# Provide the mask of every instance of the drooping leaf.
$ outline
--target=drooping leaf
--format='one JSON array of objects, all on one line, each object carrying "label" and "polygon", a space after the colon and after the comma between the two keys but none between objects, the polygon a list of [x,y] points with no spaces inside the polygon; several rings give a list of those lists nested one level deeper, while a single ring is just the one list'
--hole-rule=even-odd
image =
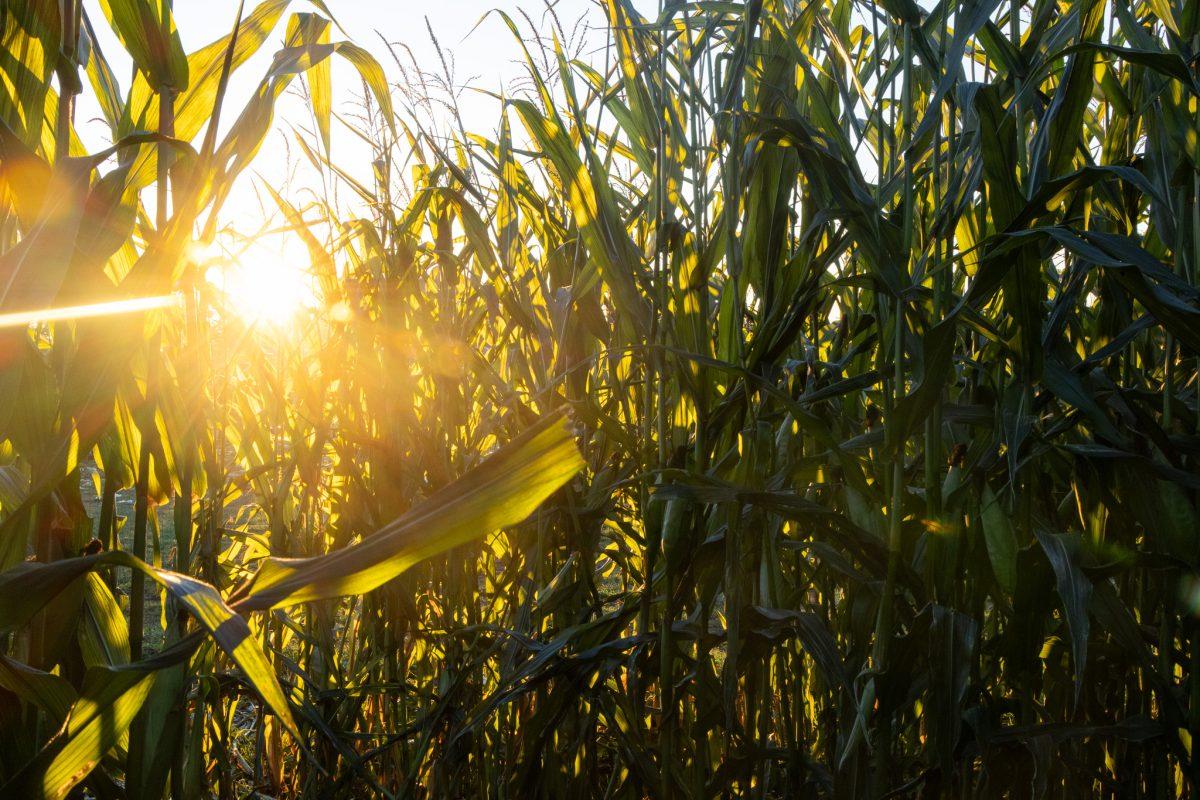
[{"label": "drooping leaf", "polygon": [[1088,640],[1090,633],[1090,617],[1089,608],[1093,586],[1079,565],[1079,541],[1066,534],[1055,534],[1036,528],[1035,533],[1054,570],[1058,592],[1063,604],[1064,615],[1070,635],[1075,677],[1075,703],[1079,702],[1083,676],[1087,661]]},{"label": "drooping leaf", "polygon": [[584,466],[563,413],[551,414],[483,462],[465,476],[436,493],[417,508],[357,544],[326,555],[305,559],[266,559],[247,591],[234,605],[240,611],[263,609],[370,591],[424,559],[475,538],[523,520]]}]

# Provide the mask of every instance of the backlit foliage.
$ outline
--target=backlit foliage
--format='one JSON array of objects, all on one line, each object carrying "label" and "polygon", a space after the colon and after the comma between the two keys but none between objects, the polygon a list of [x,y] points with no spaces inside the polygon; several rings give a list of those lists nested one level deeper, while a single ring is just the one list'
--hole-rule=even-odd
[{"label": "backlit foliage", "polygon": [[[626,0],[601,0],[602,52],[576,58],[572,30],[550,13],[536,38],[528,15],[501,16],[526,49],[529,82],[496,99],[494,131],[465,131],[459,115],[415,86],[388,87],[377,57],[340,37],[323,2],[295,11],[283,0],[247,7],[226,38],[185,54],[165,0],[103,0],[105,19],[88,19],[72,0],[6,0],[0,7],[0,314],[17,314],[0,337],[0,787],[3,797],[274,797],[1195,797],[1200,790],[1200,681],[1197,369],[1200,364],[1200,174],[1197,121],[1200,6],[1190,0],[949,0],[668,2],[648,18]],[[314,284],[291,314],[255,314],[251,284],[205,278],[235,261],[220,220],[234,180],[254,162],[286,88],[303,86],[313,124],[292,137],[325,193],[263,187]],[[284,43],[244,109],[224,103],[228,78],[275,34]],[[88,154],[71,128],[74,96],[94,95],[112,132],[112,149]],[[344,59],[362,80],[361,114],[335,116],[329,60]],[[332,125],[352,125],[370,147],[371,180],[330,147]],[[108,68],[93,26],[110,25],[138,67],[130,88]],[[102,303],[105,314],[39,312]]]}]

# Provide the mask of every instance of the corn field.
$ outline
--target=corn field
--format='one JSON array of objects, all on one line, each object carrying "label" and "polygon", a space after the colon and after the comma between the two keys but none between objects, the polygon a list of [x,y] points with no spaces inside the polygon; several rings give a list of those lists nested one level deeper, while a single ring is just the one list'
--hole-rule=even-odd
[{"label": "corn field", "polygon": [[[232,8],[225,37],[187,53],[166,0],[0,0],[0,798],[168,798],[1200,798],[1200,407],[1200,2],[1188,0],[680,0],[596,0],[588,12],[600,49],[582,55],[571,20],[532,0],[495,10],[524,56],[525,81],[490,96],[494,125],[468,130],[454,97],[408,73],[398,47],[345,40],[336,3],[265,0]],[[256,235],[231,233],[229,199],[281,130],[318,189],[298,192],[260,180],[276,230],[302,251],[314,298],[276,326],[237,310],[261,301],[212,281]],[[111,145],[88,149],[76,131],[79,99],[99,107]],[[355,74],[354,114],[333,84],[333,63]],[[333,134],[354,136],[370,163],[348,163]],[[276,115],[282,97],[303,97],[305,119]],[[134,67],[115,71],[101,46],[114,40]],[[243,105],[229,100],[233,80],[256,86]],[[262,78],[241,68],[276,47]]]}]

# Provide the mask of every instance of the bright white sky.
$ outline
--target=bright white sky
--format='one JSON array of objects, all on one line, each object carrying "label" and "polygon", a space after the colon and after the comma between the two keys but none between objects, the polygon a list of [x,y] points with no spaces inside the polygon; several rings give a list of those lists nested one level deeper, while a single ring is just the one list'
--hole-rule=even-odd
[{"label": "bright white sky", "polygon": [[[521,10],[547,33],[546,0],[437,0],[427,3],[414,0],[326,0],[348,37],[333,29],[333,39],[348,38],[375,54],[393,83],[406,81],[383,42],[405,45],[422,70],[441,73],[441,65],[426,26],[426,19],[452,66],[456,84],[494,91],[518,86],[523,76],[520,47],[494,9],[504,10],[526,29]],[[276,131],[251,166],[254,174],[278,187],[304,157],[288,145],[287,126],[291,123],[309,128],[312,120],[294,89],[277,104]],[[191,52],[228,33],[236,16],[238,0],[175,0],[174,11],[185,51]],[[223,113],[222,128],[226,130],[262,78],[281,42],[288,14],[283,16],[272,39],[234,75]],[[588,43],[584,52],[596,52],[604,43],[604,17],[595,0],[550,0],[567,36],[579,35]],[[104,51],[124,91],[128,91],[131,63],[107,26],[98,0],[83,0]],[[364,143],[333,122],[333,156],[336,163],[352,175],[363,178],[370,176],[370,154]],[[468,89],[459,95],[466,128],[483,133],[494,132],[498,122],[498,105],[495,99]],[[109,145],[109,132],[87,91],[77,107],[76,126],[90,150]],[[335,112],[354,114],[362,85],[349,66],[334,57]],[[245,174],[228,207],[234,217],[257,206],[250,173]],[[635,6],[650,15],[657,10],[659,0],[635,0]],[[306,0],[294,0],[286,13],[316,11]],[[245,13],[249,13],[259,0],[246,0]],[[312,185],[309,178],[299,177],[300,185]],[[405,48],[395,48],[404,58]]]},{"label": "bright white sky", "polygon": [[[426,25],[427,21],[446,55],[454,61],[457,80],[493,90],[520,76],[519,47],[498,16],[488,13],[499,8],[521,23],[520,11],[541,25],[547,5],[543,0],[439,0],[427,3],[410,0],[327,0],[327,5],[352,40],[370,50],[378,58],[394,81],[400,77],[381,40],[405,45],[431,70],[441,70]],[[228,33],[236,14],[238,0],[176,0],[174,12],[184,47],[188,53]],[[581,18],[594,30],[604,22],[595,0],[552,0],[554,11],[569,34]],[[118,76],[127,77],[129,61],[106,28],[98,0],[84,0],[84,5],[93,20],[106,54]],[[277,28],[274,44],[265,44],[258,56],[239,71],[239,82],[247,93],[264,71],[281,40],[286,15]],[[293,0],[289,13],[318,10],[303,0]],[[657,0],[635,0],[635,6],[651,11]],[[246,14],[254,8],[257,0],[246,0]]]}]

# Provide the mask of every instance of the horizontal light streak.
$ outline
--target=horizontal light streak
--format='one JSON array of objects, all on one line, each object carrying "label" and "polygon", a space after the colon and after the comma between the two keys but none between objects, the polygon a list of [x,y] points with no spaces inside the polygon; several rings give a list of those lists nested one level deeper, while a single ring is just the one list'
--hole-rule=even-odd
[{"label": "horizontal light streak", "polygon": [[132,313],[167,307],[178,303],[180,298],[178,294],[161,295],[88,304],[12,312],[0,314],[0,328],[22,327],[38,323]]}]

